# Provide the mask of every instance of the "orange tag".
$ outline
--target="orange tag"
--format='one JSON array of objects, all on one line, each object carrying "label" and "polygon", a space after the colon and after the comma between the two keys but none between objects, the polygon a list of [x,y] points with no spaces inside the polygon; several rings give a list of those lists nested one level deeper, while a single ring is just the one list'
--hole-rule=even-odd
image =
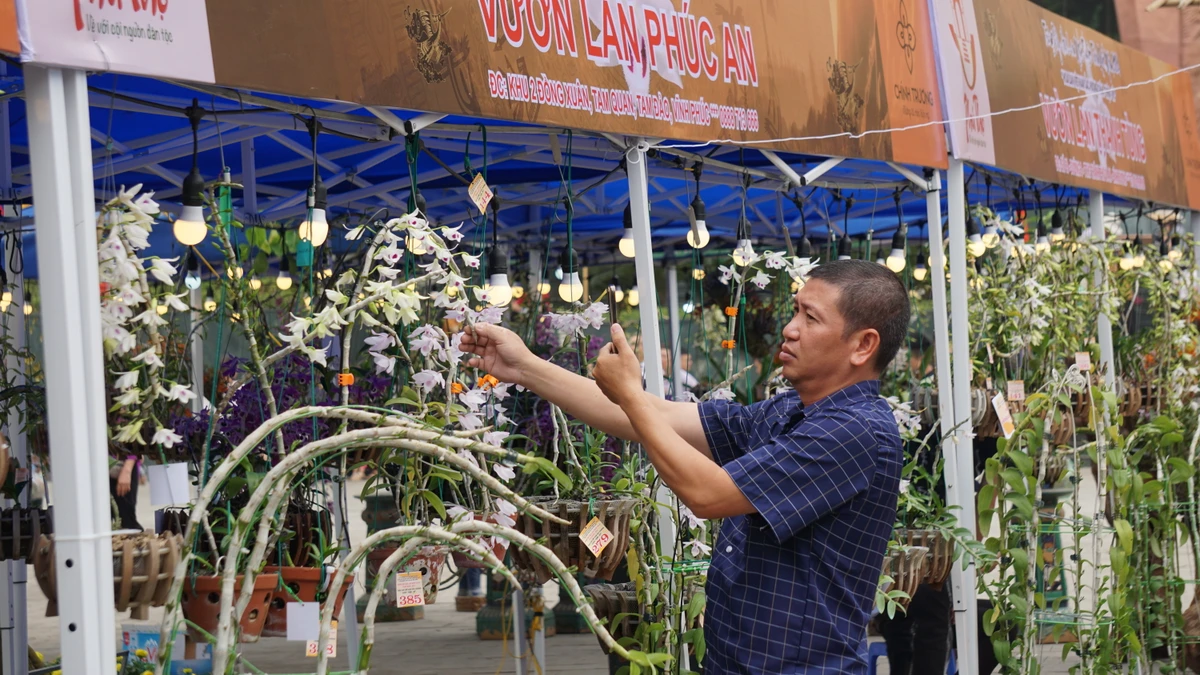
[{"label": "orange tag", "polygon": [[[329,642],[325,649],[327,656],[333,658],[337,656],[337,628],[338,622],[335,620],[331,622],[331,627],[329,637]],[[305,655],[307,657],[318,657],[319,641],[307,641]]]},{"label": "orange tag", "polygon": [[425,602],[425,590],[421,572],[403,572],[395,574],[394,581],[395,591],[394,596],[395,606],[401,608],[415,606],[423,606]]},{"label": "orange tag", "polygon": [[339,373],[337,376],[337,382],[339,386],[352,386],[355,381],[355,376],[351,373]]},{"label": "orange tag", "polygon": [[738,309],[735,307],[726,307],[724,311],[727,316],[732,317],[736,317],[738,314]]},{"label": "orange tag", "polygon": [[736,345],[736,340],[723,340],[721,343],[722,348],[726,349],[731,350],[735,349]]},{"label": "orange tag", "polygon": [[465,387],[461,383],[457,382],[453,382],[451,385],[451,393],[456,395],[465,392]]},{"label": "orange tag", "polygon": [[500,384],[499,380],[491,374],[487,374],[477,379],[477,387],[484,389],[490,389]]},{"label": "orange tag", "polygon": [[613,535],[608,529],[597,517],[593,518],[580,533],[580,539],[594,555],[598,557],[607,545],[611,543],[613,539]]}]

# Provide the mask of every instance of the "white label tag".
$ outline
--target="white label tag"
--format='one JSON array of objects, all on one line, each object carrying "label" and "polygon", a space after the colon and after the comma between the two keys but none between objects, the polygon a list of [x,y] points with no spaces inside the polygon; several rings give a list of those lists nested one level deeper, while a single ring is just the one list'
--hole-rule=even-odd
[{"label": "white label tag", "polygon": [[402,572],[396,574],[394,578],[395,592],[393,596],[395,607],[402,608],[416,606],[422,606],[426,603],[424,596],[425,592],[423,578],[421,572]]},{"label": "white label tag", "polygon": [[492,199],[494,194],[484,179],[482,174],[476,174],[468,189],[469,196],[482,213],[486,213],[488,206]]},{"label": "white label tag", "polygon": [[150,485],[151,499],[151,506],[169,506],[188,503],[190,499],[190,489],[186,463],[176,463],[165,465],[151,465],[147,467],[147,473]]},{"label": "white label tag", "polygon": [[1075,356],[1076,360],[1076,364],[1081,372],[1085,372],[1090,371],[1092,366],[1090,358],[1090,353],[1086,352],[1077,352]]},{"label": "white label tag", "polygon": [[580,533],[580,539],[594,555],[598,557],[607,545],[612,542],[613,538],[612,534],[597,517],[593,518]]},{"label": "white label tag", "polygon": [[992,403],[1004,433],[1006,439],[1011,438],[1016,429],[1006,399],[1002,393],[998,393],[992,398]]},{"label": "white label tag", "polygon": [[[329,639],[329,643],[326,648],[326,654],[331,658],[336,658],[337,654],[337,622],[336,620],[331,623]],[[318,657],[319,640],[307,641],[305,657]]]},{"label": "white label tag", "polygon": [[1023,401],[1025,398],[1024,384],[1022,380],[1014,380],[1007,383],[1007,399],[1010,401]]},{"label": "white label tag", "polygon": [[320,603],[312,602],[308,603],[294,601],[286,603],[287,632],[286,639],[292,641],[315,642],[319,637],[320,609]]}]

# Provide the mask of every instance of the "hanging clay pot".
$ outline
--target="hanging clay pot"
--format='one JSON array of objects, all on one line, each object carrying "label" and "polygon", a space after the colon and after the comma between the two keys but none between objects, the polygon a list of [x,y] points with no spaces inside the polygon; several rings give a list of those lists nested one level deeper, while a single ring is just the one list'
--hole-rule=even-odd
[{"label": "hanging clay pot", "polygon": [[[141,533],[130,535],[113,535],[112,540],[115,608],[117,612],[129,611],[131,620],[149,620],[149,608],[163,606],[167,598],[182,545],[182,537],[171,533],[160,534]],[[46,616],[58,616],[54,538],[50,536],[41,536],[34,560],[35,576],[42,591],[48,600]]]},{"label": "hanging clay pot", "polygon": [[[269,566],[264,568],[264,574],[278,574],[282,587],[273,594],[266,622],[262,632],[263,637],[287,637],[287,604],[293,602],[311,603],[320,600],[323,608],[327,599],[325,593],[331,580],[332,572],[321,568],[303,567],[273,567]],[[335,603],[334,618],[339,618],[344,598],[346,594],[353,584],[354,578],[352,574],[345,579]]]},{"label": "hanging clay pot", "polygon": [[909,597],[898,601],[899,606],[906,608],[915,594],[919,585],[924,582],[926,575],[928,548],[920,547],[905,547],[898,550],[893,550],[885,560],[882,570],[885,575],[890,576],[893,580],[892,586],[886,590],[899,590],[905,592]]},{"label": "hanging clay pot", "polygon": [[924,580],[922,583],[934,585],[942,584],[949,576],[953,564],[954,556],[953,541],[946,539],[940,531],[929,529],[898,529],[893,536],[895,540],[903,543],[910,547],[919,547],[928,549]]},{"label": "hanging clay pot", "polygon": [[[425,594],[425,604],[430,605],[436,602],[441,570],[445,563],[448,551],[446,546],[426,546],[419,549],[404,565],[395,567],[393,571],[410,572],[421,572]],[[393,543],[371,550],[366,559],[366,580],[368,589],[373,588],[375,583],[381,583],[377,576],[380,568],[389,556],[399,549],[400,545]]]},{"label": "hanging clay pot", "polygon": [[[200,576],[184,580],[181,608],[185,619],[211,635],[215,635],[220,611],[220,601],[222,578],[215,576]],[[263,573],[256,577],[251,599],[239,622],[241,643],[253,643],[258,641],[265,625],[271,602],[278,583],[279,575]],[[189,637],[195,642],[206,642],[208,638],[194,628],[189,627]],[[240,594],[243,578],[240,574],[235,581],[234,600]]]},{"label": "hanging clay pot", "polygon": [[[548,520],[541,522],[526,514],[519,514],[516,529],[533,538],[548,540],[548,545],[565,565],[577,567],[587,579],[610,580],[618,568],[625,563],[625,555],[629,541],[629,524],[639,502],[631,499],[595,500],[588,502],[534,498],[529,501],[569,522],[567,526]],[[594,556],[579,537],[580,532],[594,516],[598,518],[612,534],[613,539],[601,552],[599,557]],[[544,583],[553,577],[553,572],[531,554],[514,546],[511,555],[516,566],[535,575],[540,583]]]},{"label": "hanging clay pot", "polygon": [[13,508],[0,510],[0,560],[31,560],[34,556],[35,549],[42,535],[53,534],[53,509]]},{"label": "hanging clay pot", "polygon": [[[614,640],[634,637],[642,615],[634,583],[629,582],[620,584],[593,584],[584,586],[583,590],[593,600],[595,614],[607,627]],[[609,648],[601,641],[601,648],[607,653]],[[615,621],[619,615],[623,615],[620,621]]]},{"label": "hanging clay pot", "polygon": [[[478,561],[459,550],[452,550],[451,555],[455,568],[459,570],[468,569],[487,569],[488,565]],[[508,541],[497,537],[491,542],[491,550],[498,560],[503,561],[508,547]],[[494,518],[491,514],[484,516],[480,514],[473,514],[475,520],[482,520],[489,523],[496,524]],[[487,547],[492,537],[471,537],[472,540]]]}]

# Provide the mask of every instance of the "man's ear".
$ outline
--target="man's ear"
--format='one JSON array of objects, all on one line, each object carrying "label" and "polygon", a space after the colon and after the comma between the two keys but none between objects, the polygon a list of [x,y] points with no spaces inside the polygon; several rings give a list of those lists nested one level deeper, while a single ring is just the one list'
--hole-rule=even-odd
[{"label": "man's ear", "polygon": [[857,368],[873,362],[880,347],[880,336],[877,330],[873,328],[868,328],[855,333],[852,337],[853,350],[850,357],[851,364]]}]

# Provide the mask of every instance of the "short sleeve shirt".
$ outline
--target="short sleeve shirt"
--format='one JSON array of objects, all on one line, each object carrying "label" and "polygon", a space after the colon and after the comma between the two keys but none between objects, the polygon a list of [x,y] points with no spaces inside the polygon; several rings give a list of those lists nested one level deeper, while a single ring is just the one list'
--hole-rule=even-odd
[{"label": "short sleeve shirt", "polygon": [[700,417],[714,459],[724,468],[758,513],[723,520],[707,580],[705,673],[838,675],[867,673],[866,630],[887,545],[895,521],[902,462],[901,438],[889,405],[879,395],[879,382],[866,380],[805,406],[794,391],[748,407],[720,400],[700,404]]}]

